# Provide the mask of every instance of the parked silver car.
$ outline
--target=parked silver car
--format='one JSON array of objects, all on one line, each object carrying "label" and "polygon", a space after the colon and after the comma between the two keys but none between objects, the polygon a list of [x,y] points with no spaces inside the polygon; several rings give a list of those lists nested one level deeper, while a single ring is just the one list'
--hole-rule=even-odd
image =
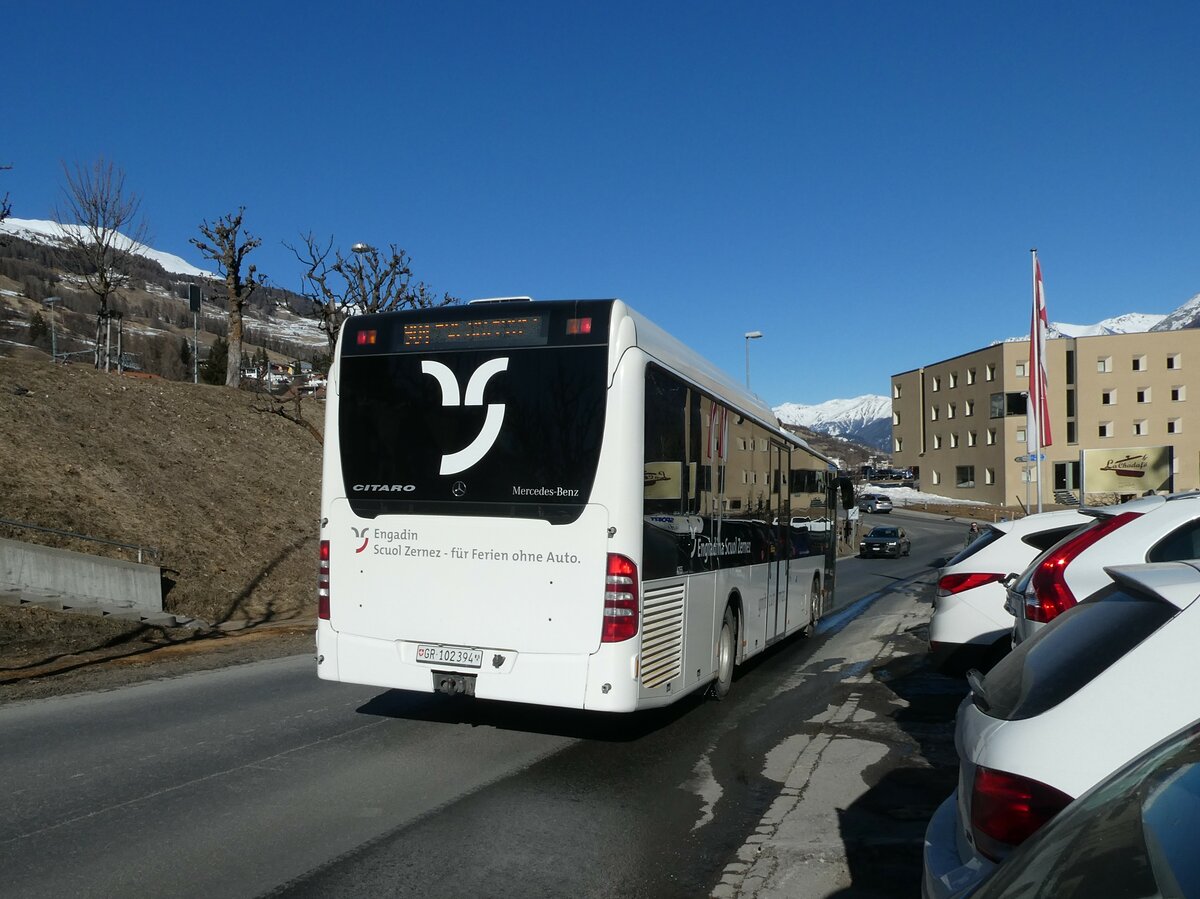
[{"label": "parked silver car", "polygon": [[858,508],[862,511],[877,513],[885,513],[889,512],[894,508],[891,500],[887,495],[878,493],[866,493],[861,495],[858,502]]}]

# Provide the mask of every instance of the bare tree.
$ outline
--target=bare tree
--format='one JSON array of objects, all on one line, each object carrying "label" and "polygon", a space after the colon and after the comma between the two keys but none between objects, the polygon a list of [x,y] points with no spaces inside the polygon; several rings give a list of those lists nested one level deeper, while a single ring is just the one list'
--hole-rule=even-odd
[{"label": "bare tree", "polygon": [[[0,222],[2,222],[11,214],[11,204],[7,191],[0,200]],[[11,170],[12,165],[0,165],[0,170]]]},{"label": "bare tree", "polygon": [[228,354],[229,362],[226,375],[226,386],[239,387],[243,337],[243,309],[251,294],[264,283],[253,264],[249,265],[246,277],[241,276],[245,258],[251,251],[261,245],[261,239],[252,236],[241,227],[245,208],[240,206],[237,212],[225,215],[212,224],[205,220],[199,227],[204,240],[193,238],[189,241],[204,255],[216,263],[225,280],[229,317]]},{"label": "bare tree", "polygon": [[[55,208],[53,215],[62,232],[64,245],[85,281],[86,287],[101,302],[96,325],[95,366],[100,366],[101,330],[111,317],[109,301],[130,282],[136,248],[149,242],[147,225],[140,215],[141,197],[126,190],[124,172],[102,157],[89,167],[76,165],[73,170],[63,163],[65,180],[63,203]],[[109,368],[111,341],[106,337],[104,356],[105,369]]]},{"label": "bare tree", "polygon": [[327,333],[331,355],[341,326],[348,316],[410,308],[427,308],[452,304],[459,301],[447,293],[438,298],[423,282],[414,282],[410,266],[411,258],[393,243],[385,253],[367,244],[355,244],[348,256],[333,247],[333,238],[322,244],[311,232],[301,237],[303,247],[284,244],[306,268],[301,292],[316,305],[321,329]]}]

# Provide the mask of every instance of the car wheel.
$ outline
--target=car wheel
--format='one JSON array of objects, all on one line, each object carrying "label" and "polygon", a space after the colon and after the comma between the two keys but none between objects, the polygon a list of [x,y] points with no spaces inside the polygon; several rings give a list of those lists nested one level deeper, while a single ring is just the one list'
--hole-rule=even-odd
[{"label": "car wheel", "polygon": [[717,646],[717,676],[711,688],[711,695],[718,700],[724,699],[730,693],[736,656],[737,622],[736,614],[731,606],[727,606],[725,611]]}]

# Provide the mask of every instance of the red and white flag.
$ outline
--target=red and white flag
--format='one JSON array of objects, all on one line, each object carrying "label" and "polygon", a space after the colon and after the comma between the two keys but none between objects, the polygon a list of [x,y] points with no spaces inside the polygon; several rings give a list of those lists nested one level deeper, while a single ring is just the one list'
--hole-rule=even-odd
[{"label": "red and white flag", "polygon": [[1052,445],[1047,392],[1047,368],[1045,358],[1045,347],[1048,324],[1042,276],[1036,250],[1033,250],[1033,279],[1034,283],[1030,341],[1027,445],[1030,453],[1037,453],[1043,448]]},{"label": "red and white flag", "polygon": [[710,460],[724,462],[727,458],[728,420],[728,409],[716,403],[711,403],[709,413],[709,427],[707,449],[707,456]]}]

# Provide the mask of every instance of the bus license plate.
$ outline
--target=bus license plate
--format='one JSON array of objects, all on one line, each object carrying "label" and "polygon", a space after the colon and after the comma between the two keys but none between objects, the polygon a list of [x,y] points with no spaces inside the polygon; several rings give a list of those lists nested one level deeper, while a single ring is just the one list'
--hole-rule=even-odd
[{"label": "bus license plate", "polygon": [[429,664],[440,664],[474,668],[481,668],[483,659],[483,650],[464,647],[418,644],[416,658],[418,662]]}]

